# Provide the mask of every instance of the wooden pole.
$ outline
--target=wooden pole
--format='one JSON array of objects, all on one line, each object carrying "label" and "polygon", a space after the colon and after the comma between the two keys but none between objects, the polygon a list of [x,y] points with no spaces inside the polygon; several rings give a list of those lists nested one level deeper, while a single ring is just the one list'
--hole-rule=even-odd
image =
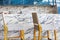
[{"label": "wooden pole", "polygon": [[38,40],[42,40],[42,28],[40,24],[38,26],[38,32],[39,30],[38,35]]},{"label": "wooden pole", "polygon": [[6,24],[4,24],[4,40],[8,40],[7,33],[8,35],[8,29]]},{"label": "wooden pole", "polygon": [[57,40],[57,36],[56,33],[57,33],[55,29],[54,32],[54,40]]},{"label": "wooden pole", "polygon": [[36,40],[36,30],[34,28],[34,36],[33,40]]},{"label": "wooden pole", "polygon": [[20,30],[20,36],[21,40],[24,40],[24,30]]},{"label": "wooden pole", "polygon": [[51,31],[47,30],[47,36],[48,40],[50,40],[50,32]]},{"label": "wooden pole", "polygon": [[[36,31],[38,31],[38,40],[42,40],[42,28],[40,24],[38,22],[37,13],[32,13],[32,15],[34,26],[34,40],[36,40]],[[36,26],[36,24],[37,24],[37,25]]]},{"label": "wooden pole", "polygon": [[32,13],[32,15],[34,26],[34,36],[33,40],[36,40],[36,32],[38,29],[38,25],[34,25],[37,24],[38,24],[38,20],[37,15],[36,13]]},{"label": "wooden pole", "polygon": [[5,22],[4,17],[4,13],[2,13],[3,22],[4,26],[4,40],[8,40],[7,33],[8,35],[8,28]]},{"label": "wooden pole", "polygon": [[34,25],[36,24],[40,24],[38,22],[37,13],[32,13],[32,15],[34,27],[35,30],[38,30],[38,25]]}]

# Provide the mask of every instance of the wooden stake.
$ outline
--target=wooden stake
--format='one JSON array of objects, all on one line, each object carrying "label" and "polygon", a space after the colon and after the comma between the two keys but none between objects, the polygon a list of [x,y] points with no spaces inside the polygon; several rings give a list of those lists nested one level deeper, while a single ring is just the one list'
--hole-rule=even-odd
[{"label": "wooden stake", "polygon": [[42,40],[42,28],[40,24],[38,26],[38,32],[39,30],[38,35],[38,40]]},{"label": "wooden stake", "polygon": [[55,29],[54,32],[54,40],[58,40],[57,39],[56,33],[57,33]]},{"label": "wooden stake", "polygon": [[20,36],[21,40],[24,40],[24,30],[20,30],[20,34],[21,38]]},{"label": "wooden stake", "polygon": [[34,28],[34,39],[32,40],[36,40],[36,30]]},{"label": "wooden stake", "polygon": [[[42,40],[42,35],[41,37],[42,33],[42,28],[40,24],[38,22],[37,13],[32,13],[32,15],[34,26],[34,40],[36,40],[36,31],[39,31],[38,36],[38,40]],[[37,24],[37,25],[36,26],[36,24]]]},{"label": "wooden stake", "polygon": [[34,26],[34,36],[33,40],[36,40],[36,32],[38,29],[38,25],[34,25],[37,24],[38,24],[38,20],[37,15],[36,13],[32,13],[32,15]]},{"label": "wooden stake", "polygon": [[35,30],[38,30],[38,25],[34,25],[36,24],[40,24],[38,22],[37,13],[32,13],[32,15],[34,27]]},{"label": "wooden stake", "polygon": [[6,23],[5,24],[4,13],[2,13],[3,22],[4,28],[4,40],[8,40],[7,33],[8,35],[8,27]]},{"label": "wooden stake", "polygon": [[48,40],[50,40],[50,32],[51,31],[47,30],[47,36]]},{"label": "wooden stake", "polygon": [[8,40],[7,33],[8,35],[8,29],[6,24],[4,24],[4,40]]}]

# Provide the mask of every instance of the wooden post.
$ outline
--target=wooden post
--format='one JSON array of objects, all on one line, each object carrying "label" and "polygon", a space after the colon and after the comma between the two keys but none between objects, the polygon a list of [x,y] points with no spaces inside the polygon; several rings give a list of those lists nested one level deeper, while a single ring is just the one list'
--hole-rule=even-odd
[{"label": "wooden post", "polygon": [[35,24],[38,24],[38,20],[37,15],[36,13],[32,13],[32,15],[34,26],[34,38],[32,39],[36,40],[36,32],[38,29],[38,25]]},{"label": "wooden post", "polygon": [[21,38],[20,36],[21,40],[24,40],[24,30],[20,30],[20,34]]},{"label": "wooden post", "polygon": [[4,28],[4,40],[8,40],[7,33],[8,35],[8,27],[5,21],[4,17],[4,13],[2,13],[3,22]]},{"label": "wooden post", "polygon": [[47,30],[47,36],[48,40],[50,40],[50,32],[51,31]]},{"label": "wooden post", "polygon": [[36,40],[36,30],[34,28],[34,36],[33,40]]},{"label": "wooden post", "polygon": [[8,35],[8,29],[6,24],[4,24],[4,40],[8,40],[7,33]]},{"label": "wooden post", "polygon": [[35,24],[40,24],[38,22],[37,13],[32,13],[32,16],[34,25],[34,29],[37,30],[38,30],[38,25]]},{"label": "wooden post", "polygon": [[38,34],[38,40],[42,40],[42,28],[40,24],[38,26],[39,29],[37,30],[39,31]]},{"label": "wooden post", "polygon": [[56,30],[54,30],[54,40],[57,40]]},{"label": "wooden post", "polygon": [[38,29],[38,25],[34,25],[37,24],[38,24],[38,20],[37,15],[36,13],[32,13],[32,15],[34,26],[34,36],[33,40],[36,40],[36,32]]},{"label": "wooden post", "polygon": [[38,40],[42,40],[42,28],[40,24],[38,22],[37,13],[32,13],[32,15],[34,26],[34,40],[36,40],[36,31],[38,31]]}]

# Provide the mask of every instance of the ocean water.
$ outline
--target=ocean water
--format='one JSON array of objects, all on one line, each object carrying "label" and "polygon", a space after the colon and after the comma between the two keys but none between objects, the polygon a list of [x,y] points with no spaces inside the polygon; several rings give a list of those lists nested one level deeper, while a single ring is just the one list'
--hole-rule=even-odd
[{"label": "ocean water", "polygon": [[60,0],[56,0],[57,4],[57,9],[59,15],[60,13]]},{"label": "ocean water", "polygon": [[[0,0],[0,5],[36,5],[34,4],[39,5],[45,5],[49,4],[50,0]],[[53,0],[52,0],[52,2],[53,4]]]},{"label": "ocean water", "polygon": [[59,15],[60,13],[60,7],[57,7],[58,13]]}]

